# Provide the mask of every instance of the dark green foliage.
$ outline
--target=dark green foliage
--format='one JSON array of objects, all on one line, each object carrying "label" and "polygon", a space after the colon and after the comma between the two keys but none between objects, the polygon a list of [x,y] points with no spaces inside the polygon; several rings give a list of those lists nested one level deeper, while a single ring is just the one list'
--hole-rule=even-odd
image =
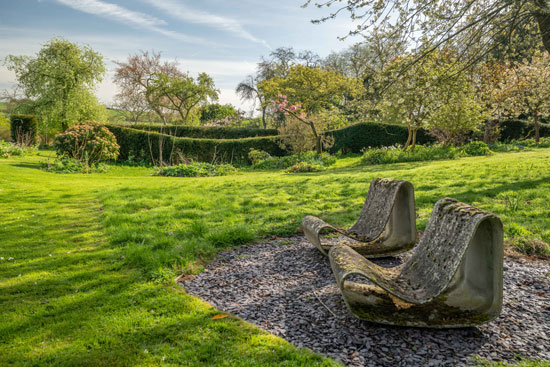
[{"label": "dark green foliage", "polygon": [[317,165],[323,167],[328,167],[336,162],[336,158],[327,153],[323,153],[319,155],[315,152],[311,151],[309,152],[281,157],[271,157],[261,160],[253,165],[253,169],[285,169],[302,163],[306,163],[312,165]]},{"label": "dark green foliage", "polygon": [[[391,146],[399,144],[405,144],[408,134],[407,128],[403,126],[377,123],[371,122],[361,122],[339,129],[326,132],[325,135],[332,135],[335,141],[334,146],[328,150],[332,153],[340,152],[345,153],[360,153],[364,148],[375,147]],[[427,130],[421,129],[417,133],[417,145],[435,143],[435,138],[428,134]]]},{"label": "dark green foliage", "polygon": [[36,139],[38,124],[37,116],[33,115],[14,114],[10,116],[10,128],[12,140],[14,142],[21,145],[36,145]]},{"label": "dark green foliage", "polygon": [[[524,120],[516,119],[500,120],[499,122],[500,130],[500,139],[498,140],[504,141],[519,140],[528,138],[532,138],[535,136],[534,127],[534,123]],[[540,136],[550,136],[550,124],[539,123],[539,128]]]},{"label": "dark green foliage", "polygon": [[203,127],[191,126],[171,125],[149,124],[140,124],[128,126],[116,125],[105,125],[112,131],[111,127],[126,127],[134,129],[160,133],[180,137],[203,139],[237,139],[254,137],[271,136],[278,135],[278,131],[274,129],[246,128],[222,127]]},{"label": "dark green foliage", "polygon": [[200,177],[223,176],[235,172],[236,170],[231,164],[222,164],[218,165],[202,162],[195,162],[190,164],[182,164],[174,166],[165,167],[161,167],[157,174],[160,176],[181,177]]},{"label": "dark green foliage", "polygon": [[261,149],[273,156],[282,156],[287,153],[279,146],[278,137],[273,136],[237,139],[210,139],[178,138],[168,135],[117,126],[109,124],[109,128],[115,136],[120,147],[119,159],[123,160],[155,162],[159,160],[159,145],[162,146],[162,156],[164,161],[168,161],[172,154],[176,154],[202,162],[215,162],[248,163],[248,152],[252,149]]}]

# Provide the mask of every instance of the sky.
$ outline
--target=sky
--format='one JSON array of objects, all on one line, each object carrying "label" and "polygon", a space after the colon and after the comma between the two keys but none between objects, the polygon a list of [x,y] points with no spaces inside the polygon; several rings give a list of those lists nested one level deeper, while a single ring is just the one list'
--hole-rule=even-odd
[{"label": "sky", "polygon": [[[337,38],[346,34],[354,26],[347,16],[318,25],[309,21],[327,14],[328,10],[314,7],[301,8],[303,0],[254,1],[250,0],[50,0],[0,0],[0,61],[8,55],[35,55],[46,42],[55,37],[61,37],[81,45],[87,45],[103,55],[107,69],[103,82],[97,87],[96,94],[103,103],[110,105],[117,90],[116,85],[112,82],[115,66],[112,60],[125,61],[129,55],[145,51],[161,52],[163,58],[177,61],[182,71],[187,71],[194,76],[201,72],[205,72],[212,76],[220,93],[220,103],[230,103],[248,112],[253,108],[250,104],[242,102],[235,93],[236,86],[248,75],[254,73],[258,60],[278,47],[292,47],[296,50],[312,50],[324,58],[332,51],[339,51],[357,42],[358,38],[341,41]],[[15,75],[0,62],[0,90],[12,88],[16,82]]]}]

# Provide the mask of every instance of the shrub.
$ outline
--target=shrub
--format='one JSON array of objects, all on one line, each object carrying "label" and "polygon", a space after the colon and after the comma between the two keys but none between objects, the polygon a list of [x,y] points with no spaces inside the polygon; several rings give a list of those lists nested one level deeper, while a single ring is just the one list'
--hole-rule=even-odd
[{"label": "shrub", "polygon": [[22,156],[33,152],[37,149],[31,146],[27,147],[8,142],[3,142],[5,141],[0,140],[0,158],[8,158],[12,156]]},{"label": "shrub", "polygon": [[490,149],[484,142],[479,141],[475,141],[464,145],[463,144],[462,149],[465,154],[465,155],[472,156],[481,156],[493,154],[492,153]]},{"label": "shrub", "polygon": [[307,162],[303,162],[303,161],[288,168],[285,172],[290,173],[314,172],[318,172],[323,170],[326,168],[319,164],[312,164]]},{"label": "shrub", "polygon": [[9,119],[2,113],[0,111],[0,140],[8,141],[11,140],[11,136]]},{"label": "shrub", "polygon": [[317,165],[324,167],[328,167],[336,162],[336,158],[327,153],[323,153],[319,156],[316,152],[310,151],[304,153],[293,155],[281,157],[273,157],[260,161],[253,165],[253,169],[285,169],[295,165],[301,162],[306,162],[310,164]]},{"label": "shrub", "polygon": [[226,164],[215,165],[213,164],[201,162],[196,162],[189,164],[181,164],[176,166],[162,167],[158,170],[157,174],[160,176],[181,177],[199,177],[222,176],[235,172],[237,170],[232,165]]},{"label": "shrub", "polygon": [[386,164],[402,162],[425,161],[447,159],[453,159],[459,157],[461,154],[460,150],[452,146],[444,146],[438,145],[427,147],[421,145],[417,145],[414,151],[403,151],[402,146],[396,146],[380,148],[372,148],[365,150],[362,159],[363,162],[369,164]]},{"label": "shrub", "polygon": [[271,158],[271,155],[263,150],[251,149],[248,154],[248,157],[252,164],[253,165],[254,165],[264,160]]},{"label": "shrub", "polygon": [[33,115],[14,114],[10,116],[10,125],[11,135],[12,141],[18,145],[25,146],[31,146],[37,144],[36,138],[37,134],[38,123],[37,116]]},{"label": "shrub", "polygon": [[119,153],[119,146],[114,135],[103,125],[94,121],[88,121],[86,122],[77,124],[72,126],[63,133],[56,135],[54,142],[54,147],[59,157],[63,157],[75,159],[88,165],[93,165],[100,162],[116,159]]},{"label": "shrub", "polygon": [[121,125],[108,124],[107,127],[112,131],[111,127],[124,128],[130,128],[138,130],[142,130],[148,132],[153,132],[182,137],[200,139],[238,139],[254,137],[271,136],[279,135],[277,129],[266,129],[242,127],[205,127],[193,126],[171,125],[149,124]]},{"label": "shrub", "polygon": [[[344,153],[361,153],[365,148],[374,147],[373,148],[403,144],[407,141],[408,131],[405,126],[368,122],[363,122],[347,126],[339,129],[326,132],[325,135],[331,135],[334,139],[334,145],[327,151],[331,153],[341,152]],[[429,134],[427,130],[423,129],[419,129],[417,133],[417,144],[421,145],[435,143],[435,138]]]},{"label": "shrub", "polygon": [[102,173],[107,171],[108,167],[101,163],[97,163],[90,165],[85,162],[82,162],[73,158],[63,157],[55,160],[53,164],[47,163],[43,164],[45,170],[49,172],[62,173]]},{"label": "shrub", "polygon": [[281,156],[287,154],[279,145],[279,138],[273,136],[237,139],[206,139],[178,138],[168,135],[109,125],[111,130],[114,134],[120,147],[119,159],[124,161],[130,159],[137,161],[146,161],[150,163],[158,163],[161,152],[163,161],[170,160],[172,155],[177,154],[193,160],[207,162],[218,162],[245,163],[249,162],[248,154],[251,149],[261,149],[273,156]]}]

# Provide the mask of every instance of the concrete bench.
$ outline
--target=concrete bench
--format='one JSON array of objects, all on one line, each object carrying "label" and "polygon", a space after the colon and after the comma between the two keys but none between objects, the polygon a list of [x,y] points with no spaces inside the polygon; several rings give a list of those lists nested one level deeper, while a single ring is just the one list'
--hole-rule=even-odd
[{"label": "concrete bench", "polygon": [[323,239],[322,234],[338,233],[352,239],[348,245],[365,257],[383,257],[409,250],[414,246],[416,239],[416,223],[414,189],[411,183],[407,181],[379,178],[375,178],[371,183],[364,205],[357,221],[349,230],[339,228],[331,225],[314,216],[306,216],[301,223],[306,238],[318,248],[323,254],[327,255],[329,250],[335,244]]},{"label": "concrete bench", "polygon": [[503,230],[501,220],[495,215],[449,198],[443,198],[436,203],[424,233],[415,251],[407,262],[395,268],[383,268],[374,264],[346,245],[331,248],[329,255],[332,270],[349,310],[359,318],[385,324],[426,327],[459,327],[477,325],[494,319],[500,314],[502,306],[503,272]]}]

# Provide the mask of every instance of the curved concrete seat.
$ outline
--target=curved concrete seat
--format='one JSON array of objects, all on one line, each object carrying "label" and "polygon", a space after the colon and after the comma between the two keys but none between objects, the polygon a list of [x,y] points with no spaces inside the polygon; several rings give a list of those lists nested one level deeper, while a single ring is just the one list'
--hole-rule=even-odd
[{"label": "curved concrete seat", "polygon": [[414,246],[416,239],[416,223],[414,189],[412,184],[407,181],[380,178],[376,178],[371,182],[365,202],[357,222],[348,230],[333,226],[314,216],[306,216],[302,221],[302,227],[306,238],[318,248],[323,254],[328,255],[328,251],[334,244],[324,240],[322,235],[329,233],[339,233],[354,240],[347,244],[365,257],[383,257],[409,250]]},{"label": "curved concrete seat", "polygon": [[502,307],[503,271],[503,230],[501,220],[495,215],[449,198],[443,198],[436,203],[424,234],[415,251],[407,262],[395,268],[383,268],[374,264],[346,245],[331,248],[329,255],[332,270],[349,310],[359,318],[385,324],[427,327],[459,327],[475,325],[490,321],[499,315]]}]

